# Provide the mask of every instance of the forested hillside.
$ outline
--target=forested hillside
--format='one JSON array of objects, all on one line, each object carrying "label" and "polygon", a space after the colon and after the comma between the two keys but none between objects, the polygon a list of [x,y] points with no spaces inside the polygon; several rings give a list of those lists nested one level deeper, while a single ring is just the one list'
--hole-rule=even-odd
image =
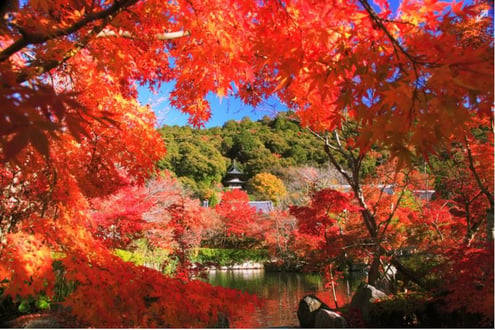
[{"label": "forested hillside", "polygon": [[[206,129],[194,129],[189,126],[165,126],[159,129],[167,148],[167,154],[159,163],[160,168],[174,172],[180,180],[196,193],[199,198],[206,199],[211,199],[213,191],[218,190],[227,170],[235,159],[237,168],[244,173],[244,180],[248,182],[257,174],[267,172],[281,178],[294,176],[289,169],[307,167],[317,169],[328,166],[328,158],[325,153],[323,141],[291,119],[291,112],[280,114],[274,119],[265,116],[262,120],[252,121],[248,116],[238,122],[233,120],[226,122],[223,126]],[[252,192],[252,188],[248,184],[247,189]]]}]

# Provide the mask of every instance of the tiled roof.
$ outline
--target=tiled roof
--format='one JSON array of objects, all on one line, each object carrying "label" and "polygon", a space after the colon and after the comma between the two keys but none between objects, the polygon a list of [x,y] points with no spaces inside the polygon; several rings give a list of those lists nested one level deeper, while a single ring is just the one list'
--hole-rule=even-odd
[{"label": "tiled roof", "polygon": [[270,201],[249,201],[249,205],[253,207],[255,207],[258,212],[267,213],[268,213],[274,210],[273,203]]}]

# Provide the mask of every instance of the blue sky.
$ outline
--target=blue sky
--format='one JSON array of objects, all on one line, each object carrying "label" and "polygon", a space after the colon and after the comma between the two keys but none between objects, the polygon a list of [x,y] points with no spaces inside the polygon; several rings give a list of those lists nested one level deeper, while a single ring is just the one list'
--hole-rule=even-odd
[{"label": "blue sky", "polygon": [[[227,120],[240,120],[245,117],[250,117],[253,121],[260,119],[266,115],[274,117],[278,111],[284,111],[287,109],[275,99],[273,99],[263,102],[255,108],[244,104],[238,98],[226,97],[219,99],[215,94],[210,94],[207,98],[210,103],[212,111],[212,116],[205,126],[208,127],[222,126]],[[138,87],[139,97],[140,104],[149,104],[157,116],[158,126],[169,125],[178,125],[180,126],[187,125],[188,115],[184,114],[179,110],[171,106],[169,102],[169,93],[172,91],[173,83],[163,85],[161,89],[155,94],[150,91],[147,87]]]}]

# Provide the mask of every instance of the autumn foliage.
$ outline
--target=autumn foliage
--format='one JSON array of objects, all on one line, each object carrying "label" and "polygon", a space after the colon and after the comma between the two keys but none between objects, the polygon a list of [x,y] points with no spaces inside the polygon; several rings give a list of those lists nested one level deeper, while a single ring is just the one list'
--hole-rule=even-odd
[{"label": "autumn foliage", "polygon": [[[310,264],[320,270],[327,270],[328,264],[334,265],[334,275],[345,265],[363,262],[371,266],[376,257],[376,248],[389,253],[379,254],[381,273],[384,274],[389,266],[405,267],[407,273],[401,268],[398,274],[403,280],[402,284],[403,288],[414,281],[416,285],[411,286],[416,290],[425,290],[438,299],[446,312],[460,311],[482,316],[483,324],[493,324],[493,244],[487,241],[487,225],[486,215],[490,210],[490,205],[485,201],[476,207],[477,212],[467,217],[465,212],[458,212],[459,202],[438,198],[431,201],[419,198],[413,194],[414,188],[422,185],[421,181],[410,180],[415,177],[414,173],[408,173],[407,185],[400,187],[406,178],[395,177],[395,192],[392,194],[369,184],[363,186],[364,197],[380,229],[378,236],[371,236],[365,225],[363,211],[352,194],[346,194],[330,189],[316,191],[308,205],[291,208],[291,214],[297,218],[299,234],[294,237],[304,238],[313,245],[298,251],[311,260]],[[419,265],[414,266],[409,273],[405,264],[409,258],[418,258]],[[463,195],[450,191],[458,198]]]},{"label": "autumn foliage", "polygon": [[262,200],[268,200],[273,201],[275,205],[279,204],[282,199],[286,196],[287,192],[283,182],[275,176],[269,173],[259,173],[251,179],[250,185],[256,196]]},{"label": "autumn foliage", "polygon": [[221,216],[221,227],[217,235],[221,242],[219,247],[226,247],[249,248],[255,247],[259,242],[263,240],[263,231],[262,222],[263,220],[254,207],[249,205],[249,198],[246,192],[238,189],[234,189],[223,193],[221,202],[215,207],[215,211]]},{"label": "autumn foliage", "polygon": [[[184,252],[199,240],[206,221],[197,204],[176,191],[157,190],[145,192],[142,187],[156,173],[155,166],[165,153],[152,110],[137,101],[139,85],[155,91],[164,83],[175,83],[169,98],[171,105],[190,115],[190,123],[201,127],[212,115],[207,97],[211,92],[220,97],[235,96],[254,107],[271,95],[293,110],[300,123],[328,142],[328,133],[342,129],[348,120],[356,124],[355,135],[344,141],[347,165],[354,171],[352,178],[341,168],[350,181],[354,199],[329,190],[315,194],[311,205],[293,211],[296,216],[311,222],[301,223],[305,235],[317,236],[321,251],[335,238],[332,257],[353,238],[359,239],[348,251],[369,256],[375,276],[383,256],[397,264],[391,253],[410,243],[443,255],[443,265],[460,268],[455,284],[467,279],[471,294],[481,281],[479,292],[489,292],[493,272],[481,270],[477,279],[460,271],[470,266],[469,259],[483,261],[493,255],[493,249],[482,244],[490,235],[481,231],[493,206],[493,28],[489,2],[402,1],[395,9],[386,1],[351,0],[326,2],[295,1],[181,0],[22,1],[8,0],[0,4],[0,191],[0,293],[15,300],[31,295],[45,294],[64,311],[70,311],[86,327],[203,327],[215,325],[222,312],[234,322],[234,306],[250,297],[187,279],[185,272],[178,278],[168,278],[156,271],[127,264],[113,254],[111,248],[126,247],[137,237],[146,237],[156,244],[166,244],[184,265]],[[462,156],[456,166],[441,169],[448,176],[439,182],[451,195],[427,205],[410,203],[407,194],[414,189],[413,174],[409,173],[419,156],[426,160],[454,149]],[[262,229],[243,198],[230,204],[228,194],[216,210],[224,217],[228,232],[237,237],[256,237]],[[396,168],[393,182],[388,179],[362,182],[359,176],[363,158],[378,147],[391,156],[387,166]],[[393,196],[385,196],[382,189],[362,188],[378,182],[399,186]],[[486,314],[494,304],[485,298],[477,311]],[[468,247],[460,250],[445,249],[450,244]],[[473,301],[462,300],[460,307],[466,308]],[[63,297],[57,283],[66,285]],[[349,218],[342,222],[344,210],[349,211]],[[487,131],[483,134],[474,134],[480,127]],[[370,238],[374,250],[367,249]]]}]

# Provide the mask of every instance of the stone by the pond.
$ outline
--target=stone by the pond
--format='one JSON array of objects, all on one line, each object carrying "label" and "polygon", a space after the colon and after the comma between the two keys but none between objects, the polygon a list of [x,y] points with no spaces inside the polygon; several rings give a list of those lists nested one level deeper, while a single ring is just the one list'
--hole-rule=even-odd
[{"label": "stone by the pond", "polygon": [[319,309],[316,314],[315,321],[315,328],[344,328],[348,327],[348,324],[344,317],[337,313],[326,309]]},{"label": "stone by the pond", "polygon": [[61,328],[60,324],[56,319],[52,318],[43,318],[39,319],[31,320],[24,325],[23,328],[39,329],[42,328]]},{"label": "stone by the pond", "polygon": [[214,328],[230,328],[230,323],[227,317],[223,313],[219,313],[217,319],[218,319],[217,323],[212,327]]},{"label": "stone by the pond", "polygon": [[330,310],[330,308],[318,298],[313,295],[307,295],[300,300],[299,305],[297,312],[297,316],[299,320],[301,328],[315,328],[315,323],[316,315],[319,310],[322,309]]},{"label": "stone by the pond", "polygon": [[5,324],[2,324],[2,327],[13,328],[28,328],[32,329],[53,328],[62,328],[62,324],[54,316],[41,314],[29,314],[31,315],[26,315],[18,317],[12,320],[5,322]]},{"label": "stone by the pond", "polygon": [[350,305],[351,309],[358,310],[361,314],[362,318],[365,323],[369,325],[371,322],[370,314],[370,310],[372,303],[378,299],[386,298],[387,296],[385,293],[377,289],[373,286],[368,284],[361,284],[353,296]]}]

